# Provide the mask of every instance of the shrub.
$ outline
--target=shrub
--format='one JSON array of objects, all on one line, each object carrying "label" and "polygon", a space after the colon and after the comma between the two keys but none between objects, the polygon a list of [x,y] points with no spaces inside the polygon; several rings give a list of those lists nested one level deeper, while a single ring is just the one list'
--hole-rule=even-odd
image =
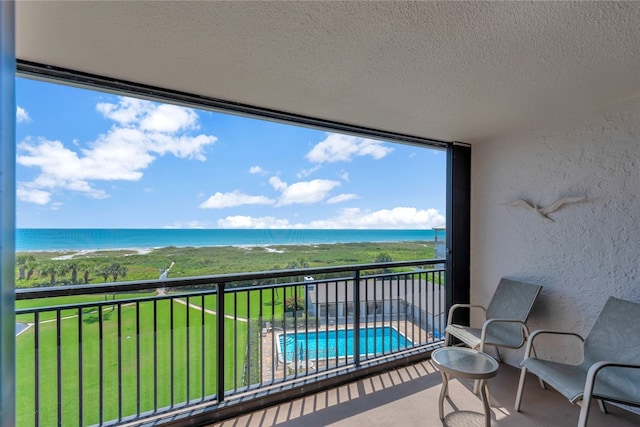
[{"label": "shrub", "polygon": [[285,300],[285,311],[288,312],[303,310],[305,305],[304,300],[301,296],[296,297],[290,296],[292,297],[287,297]]}]

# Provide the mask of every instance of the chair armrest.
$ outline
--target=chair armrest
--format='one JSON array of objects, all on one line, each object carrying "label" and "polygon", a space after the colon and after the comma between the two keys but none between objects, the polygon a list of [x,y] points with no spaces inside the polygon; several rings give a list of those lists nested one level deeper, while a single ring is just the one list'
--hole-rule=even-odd
[{"label": "chair armrest", "polygon": [[568,331],[550,330],[535,330],[530,334],[527,342],[527,346],[526,346],[524,359],[530,358],[531,351],[533,347],[534,340],[539,336],[547,334],[558,335],[573,336],[579,338],[581,342],[584,342],[584,338],[580,335],[576,333]]},{"label": "chair armrest", "polygon": [[485,321],[482,328],[484,329],[488,326],[493,323],[517,323],[525,326],[525,322],[516,319],[512,319],[492,318],[494,319],[489,319]]},{"label": "chair armrest", "polygon": [[525,331],[527,331],[526,325],[523,321],[514,319],[508,319],[492,318],[494,319],[489,319],[485,321],[482,327],[481,335],[480,339],[481,345],[481,349],[483,349],[486,338],[487,331],[490,325],[497,323],[515,323],[520,324]]},{"label": "chair armrest", "polygon": [[479,308],[483,310],[486,314],[486,309],[485,307],[480,305],[464,304],[454,304],[450,309],[448,315],[447,325],[448,325],[452,324],[453,315],[455,311],[459,308]]},{"label": "chair armrest", "polygon": [[593,394],[596,376],[603,369],[609,367],[629,368],[634,369],[640,369],[640,364],[630,364],[607,361],[602,361],[592,364],[587,373],[587,377],[585,382],[585,386],[582,398],[580,415],[578,423],[579,426],[586,426],[589,411],[589,407]]},{"label": "chair armrest", "polygon": [[583,400],[588,401],[592,395],[596,377],[601,370],[608,367],[614,367],[636,369],[640,369],[640,364],[632,364],[622,363],[610,361],[600,361],[595,363],[590,367],[588,371],[586,380]]},{"label": "chair armrest", "polygon": [[595,378],[599,371],[604,368],[611,367],[628,368],[633,369],[640,369],[640,364],[636,364],[622,363],[611,361],[600,361],[593,364],[589,369],[587,379],[591,377]]}]

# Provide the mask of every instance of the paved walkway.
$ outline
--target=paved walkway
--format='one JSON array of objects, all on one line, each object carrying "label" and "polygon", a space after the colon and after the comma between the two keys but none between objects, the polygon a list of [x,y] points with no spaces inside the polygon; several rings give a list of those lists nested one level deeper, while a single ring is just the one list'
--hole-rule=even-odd
[{"label": "paved walkway", "polygon": [[[204,309],[200,306],[189,302],[188,306],[193,309],[200,311],[203,311],[208,314],[215,315],[217,314],[216,311],[204,308]],[[240,317],[225,314],[224,317],[228,319],[235,320],[242,322],[248,322],[248,319]],[[187,306],[187,302],[181,299],[177,298],[178,299],[173,299],[173,301]]]}]

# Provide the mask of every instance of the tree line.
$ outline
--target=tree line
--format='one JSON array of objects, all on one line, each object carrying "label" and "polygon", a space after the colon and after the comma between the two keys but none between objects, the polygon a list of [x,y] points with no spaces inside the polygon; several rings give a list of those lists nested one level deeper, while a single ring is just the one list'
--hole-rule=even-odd
[{"label": "tree line", "polygon": [[94,262],[87,262],[76,260],[54,261],[50,260],[44,261],[38,260],[32,255],[18,255],[16,258],[17,271],[19,280],[32,280],[36,274],[39,278],[48,279],[48,284],[52,286],[62,284],[89,284],[92,276],[102,278],[105,283],[111,278],[114,282],[127,276],[128,268],[118,263],[102,264],[97,264]]},{"label": "tree line", "polygon": [[[16,276],[18,286],[46,286],[88,284],[101,278],[104,283],[110,280],[116,282],[127,277],[128,271],[127,266],[114,262],[112,258],[103,263],[98,259],[81,260],[75,259],[62,260],[44,259],[39,259],[29,254],[17,254],[16,259]],[[290,261],[285,265],[274,265],[270,270],[292,270],[303,269],[312,267],[304,257],[298,257],[297,259]],[[263,279],[260,284],[277,284],[283,280],[287,282],[296,281],[304,282],[304,275],[294,276],[278,279]],[[375,263],[392,262],[392,258],[389,254],[382,252],[376,255],[373,261]],[[315,279],[328,279],[341,276],[341,273],[327,273],[315,277]],[[254,281],[248,282],[237,282],[227,285],[231,287],[253,285]],[[390,269],[385,269],[374,269],[367,272],[369,274],[389,273]],[[135,279],[149,279],[149,277],[135,277]],[[197,288],[205,285],[193,286]]]}]

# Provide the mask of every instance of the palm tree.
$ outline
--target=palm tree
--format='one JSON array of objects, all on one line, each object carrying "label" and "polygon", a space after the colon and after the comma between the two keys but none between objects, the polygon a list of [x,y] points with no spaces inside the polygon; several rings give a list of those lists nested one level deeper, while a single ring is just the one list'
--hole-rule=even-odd
[{"label": "palm tree", "polygon": [[[117,280],[118,275],[122,275],[122,271],[117,271],[120,269],[120,265],[115,263],[109,266],[105,265],[98,266],[95,271],[95,273],[103,278],[105,283],[106,283],[110,276],[114,276],[114,281]],[[105,293],[105,301],[109,300],[108,299],[108,293]],[[126,267],[125,267],[124,275],[126,275]],[[113,299],[115,299],[115,294],[113,294]]]},{"label": "palm tree", "polygon": [[288,269],[293,269],[308,268],[309,266],[308,262],[303,258],[298,258],[297,260],[289,262],[285,268]]},{"label": "palm tree", "polygon": [[109,268],[110,274],[113,278],[114,283],[115,282],[117,281],[119,276],[122,277],[126,277],[128,270],[128,268],[117,263],[113,263]]},{"label": "palm tree", "polygon": [[77,284],[77,275],[79,267],[79,262],[75,260],[71,260],[66,263],[66,265],[67,269],[71,271],[71,284]]},{"label": "palm tree", "polygon": [[[303,258],[298,258],[297,260],[289,262],[285,268],[286,269],[297,269],[308,268],[309,266],[308,262]],[[303,276],[299,276],[295,277],[292,277],[292,280],[301,281],[303,278]]]},{"label": "palm tree", "polygon": [[[308,268],[309,266],[308,262],[303,258],[301,257],[297,259],[297,260],[289,262],[286,267],[286,269],[299,269]],[[304,276],[292,276],[291,279],[292,280],[299,282],[304,280]],[[303,287],[298,287],[299,291],[302,291]],[[286,303],[286,298],[285,300],[285,305]]]},{"label": "palm tree", "polygon": [[[389,254],[385,253],[378,253],[375,259],[374,258],[374,263],[388,263],[393,262],[392,258]],[[381,269],[376,272],[380,273],[388,273],[392,272],[392,269],[388,268],[384,268],[386,269]]]},{"label": "palm tree", "polygon": [[77,270],[83,273],[83,283],[88,285],[89,281],[89,277],[92,270],[92,265],[91,265],[87,263],[80,263]]},{"label": "palm tree", "polygon": [[386,263],[391,262],[393,261],[391,256],[386,253],[378,253],[375,259],[374,258],[374,263]]},{"label": "palm tree", "polygon": [[26,279],[29,280],[31,279],[34,273],[39,266],[38,262],[35,258],[33,259],[28,259],[25,265],[26,273]]},{"label": "palm tree", "polygon": [[56,275],[65,275],[68,271],[68,267],[63,263],[54,263],[50,262],[41,266],[39,270],[39,275],[43,276],[50,275],[50,284],[53,286],[56,282]]},{"label": "palm tree", "polygon": [[42,277],[49,276],[50,276],[50,283],[52,286],[55,282],[55,274],[56,274],[54,265],[50,263],[40,265],[38,269],[38,275]]},{"label": "palm tree", "polygon": [[103,277],[104,281],[105,284],[111,275],[111,271],[109,266],[105,265],[101,265],[95,268],[95,273],[99,276]]},{"label": "palm tree", "polygon": [[18,255],[16,258],[16,264],[19,268],[19,279],[25,279],[25,273],[29,264],[33,264],[34,261],[35,263],[35,257],[32,255]]},{"label": "palm tree", "polygon": [[[279,304],[280,299],[279,292],[280,287],[275,287],[275,294],[273,302],[273,304]],[[276,278],[272,279],[269,279],[272,281],[268,284],[278,284],[279,280]],[[280,267],[276,265],[277,266],[273,266],[270,270],[280,270]]]}]

